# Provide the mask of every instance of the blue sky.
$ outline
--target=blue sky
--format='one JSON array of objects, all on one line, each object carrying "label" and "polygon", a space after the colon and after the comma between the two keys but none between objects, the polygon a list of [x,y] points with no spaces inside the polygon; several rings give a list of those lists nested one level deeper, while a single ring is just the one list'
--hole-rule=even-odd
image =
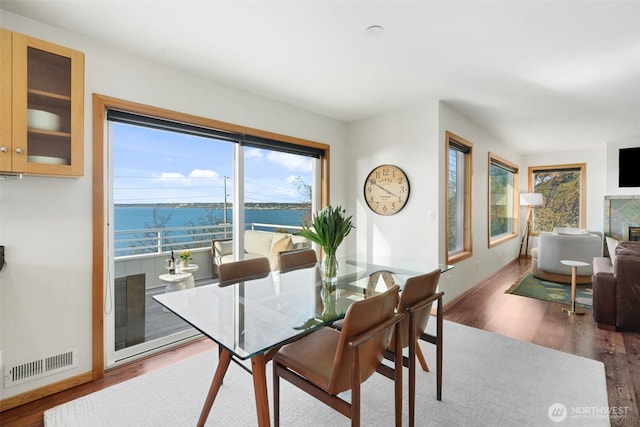
[{"label": "blue sky", "polygon": [[[113,169],[114,203],[159,203],[222,202],[224,198],[224,180],[226,175],[228,202],[233,200],[233,143],[223,142],[205,138],[116,123],[112,123],[113,135]],[[312,158],[259,149],[245,148],[245,202],[305,202],[305,196],[294,182],[299,175],[307,185],[312,183]]]}]

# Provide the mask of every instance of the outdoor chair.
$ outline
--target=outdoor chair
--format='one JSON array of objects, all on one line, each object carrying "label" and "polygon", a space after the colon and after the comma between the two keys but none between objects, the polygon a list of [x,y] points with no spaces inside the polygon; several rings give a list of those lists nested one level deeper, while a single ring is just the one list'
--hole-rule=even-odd
[{"label": "outdoor chair", "polygon": [[[398,329],[404,314],[394,312],[400,296],[397,284],[382,294],[355,302],[348,308],[341,331],[328,327],[324,327],[309,334],[297,341],[283,346],[273,358],[274,425],[279,427],[280,417],[279,411],[280,391],[279,381],[281,377],[351,419],[351,426],[359,426],[361,400],[360,385],[372,375],[380,364],[394,329]],[[401,426],[402,416],[402,371],[399,359],[395,369],[395,426]],[[351,389],[351,403],[341,399],[338,394]],[[401,344],[398,339],[395,351],[401,353]]]}]

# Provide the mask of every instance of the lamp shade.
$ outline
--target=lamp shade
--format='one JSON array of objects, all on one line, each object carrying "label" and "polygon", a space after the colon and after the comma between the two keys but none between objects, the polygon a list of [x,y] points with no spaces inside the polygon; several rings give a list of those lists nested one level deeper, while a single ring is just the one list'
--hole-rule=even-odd
[{"label": "lamp shade", "polygon": [[541,193],[521,193],[520,196],[520,205],[527,206],[537,206],[542,205],[543,201],[543,198]]}]

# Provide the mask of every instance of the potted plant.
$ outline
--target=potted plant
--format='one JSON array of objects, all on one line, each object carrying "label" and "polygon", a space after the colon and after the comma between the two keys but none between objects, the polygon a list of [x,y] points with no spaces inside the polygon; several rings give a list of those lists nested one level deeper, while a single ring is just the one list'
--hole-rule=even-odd
[{"label": "potted plant", "polygon": [[192,259],[190,251],[186,250],[180,252],[179,256],[180,262],[181,267],[188,267],[189,265],[189,261]]},{"label": "potted plant", "polygon": [[346,213],[344,209],[339,206],[334,208],[329,205],[318,212],[314,213],[310,221],[305,221],[302,225],[302,230],[297,234],[306,238],[311,241],[316,243],[322,247],[324,253],[320,268],[323,284],[334,286],[337,280],[338,266],[336,256],[336,252],[339,246],[354,226],[352,222],[352,216],[346,217]]}]

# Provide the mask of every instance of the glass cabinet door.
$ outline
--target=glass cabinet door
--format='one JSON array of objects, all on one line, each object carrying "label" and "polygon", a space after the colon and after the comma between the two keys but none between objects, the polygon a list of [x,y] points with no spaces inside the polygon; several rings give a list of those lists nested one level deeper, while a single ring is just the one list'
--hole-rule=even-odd
[{"label": "glass cabinet door", "polygon": [[55,175],[78,176],[83,175],[83,143],[84,57],[82,53],[22,35],[14,33],[12,58],[13,104],[12,136],[13,148],[12,168],[14,172],[26,172]]}]

